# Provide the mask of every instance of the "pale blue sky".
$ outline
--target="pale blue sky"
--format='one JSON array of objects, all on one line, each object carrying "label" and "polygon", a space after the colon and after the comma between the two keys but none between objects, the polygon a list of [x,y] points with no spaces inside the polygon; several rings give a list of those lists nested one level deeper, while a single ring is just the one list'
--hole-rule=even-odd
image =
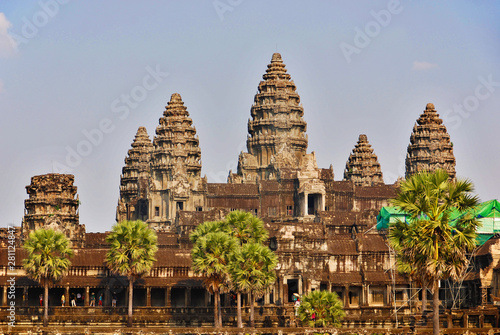
[{"label": "pale blue sky", "polygon": [[[365,133],[379,158],[386,183],[391,183],[404,174],[404,159],[413,125],[429,101],[433,102],[444,120],[454,144],[458,175],[472,180],[482,201],[499,197],[500,179],[496,176],[500,163],[498,132],[500,118],[500,3],[492,1],[409,1],[260,1],[250,0],[158,1],[97,1],[42,0],[38,1],[2,1],[0,9],[0,108],[2,119],[1,143],[0,208],[3,218],[0,226],[20,225],[30,176],[57,171],[64,165],[74,174],[81,202],[80,221],[91,231],[108,231],[114,222],[122,163],[139,126],[146,126],[151,139],[171,93],[180,93],[196,126],[202,152],[203,173],[212,182],[225,182],[229,169],[235,170],[239,152],[246,149],[247,122],[256,90],[273,52],[280,52],[301,97],[308,125],[309,151],[315,151],[319,166],[326,168],[332,163],[336,180],[341,180],[346,161],[360,134]],[[108,132],[85,147],[86,131],[94,134],[99,127]],[[70,150],[87,154],[79,161],[66,161]]]}]

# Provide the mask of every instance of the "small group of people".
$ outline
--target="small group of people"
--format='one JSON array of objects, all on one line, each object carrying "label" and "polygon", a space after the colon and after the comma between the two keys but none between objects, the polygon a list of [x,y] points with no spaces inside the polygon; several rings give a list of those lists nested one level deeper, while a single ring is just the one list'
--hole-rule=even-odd
[{"label": "small group of people", "polygon": [[[76,307],[77,303],[82,306],[85,306],[84,302],[85,300],[84,296],[80,293],[74,294],[75,293],[71,294],[71,298],[70,302],[72,307]],[[94,307],[96,306],[96,299],[95,294],[93,291],[91,294],[89,306]],[[64,293],[61,297],[61,306],[65,308],[66,298],[65,294]],[[100,308],[103,304],[103,294],[100,294],[98,300],[98,305]],[[40,306],[42,306],[43,302],[43,297],[44,296],[40,295]],[[116,299],[114,296],[114,305],[112,306],[116,306]]]}]

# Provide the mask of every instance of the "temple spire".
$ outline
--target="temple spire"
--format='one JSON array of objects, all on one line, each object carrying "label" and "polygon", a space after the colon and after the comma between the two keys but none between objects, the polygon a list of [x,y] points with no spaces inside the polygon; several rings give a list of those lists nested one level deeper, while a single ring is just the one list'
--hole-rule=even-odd
[{"label": "temple spire", "polygon": [[432,103],[428,103],[424,112],[421,114],[413,128],[412,134],[410,138],[410,143],[407,149],[406,166],[406,177],[418,172],[427,171],[431,172],[439,169],[443,169],[447,171],[451,179],[454,179],[456,174],[455,167],[455,158],[453,152],[453,146],[446,128],[443,122]]},{"label": "temple spire", "polygon": [[153,145],[145,127],[139,127],[132,144],[125,159],[125,165],[122,169],[122,174],[120,178],[120,195],[119,204],[117,210],[117,221],[138,219],[145,220],[147,217],[147,208],[141,199],[145,200],[149,184],[151,154],[153,149]]},{"label": "temple spire", "polygon": [[239,158],[238,173],[245,180],[251,181],[257,178],[268,179],[272,173],[274,156],[283,152],[291,153],[295,158],[289,160],[296,163],[288,168],[297,169],[307,151],[308,140],[305,132],[307,125],[303,118],[303,108],[300,103],[300,98],[295,85],[287,71],[280,53],[274,53],[261,82],[258,86],[258,92],[255,96],[254,103],[251,108],[251,118],[248,122],[248,132],[247,145],[248,153],[242,153]]},{"label": "temple spire", "polygon": [[162,118],[159,121],[159,125],[156,130],[156,135],[153,142],[154,146],[153,155],[153,169],[156,173],[167,174],[167,180],[172,180],[175,174],[177,169],[184,169],[187,174],[192,177],[201,177],[201,152],[198,139],[195,128],[187,110],[179,93],[173,93],[167,105]]},{"label": "temple spire", "polygon": [[378,184],[383,184],[383,177],[378,159],[369,143],[366,135],[362,134],[359,137],[358,141],[348,159],[344,172],[344,180],[353,181],[355,185],[362,186],[372,186]]}]

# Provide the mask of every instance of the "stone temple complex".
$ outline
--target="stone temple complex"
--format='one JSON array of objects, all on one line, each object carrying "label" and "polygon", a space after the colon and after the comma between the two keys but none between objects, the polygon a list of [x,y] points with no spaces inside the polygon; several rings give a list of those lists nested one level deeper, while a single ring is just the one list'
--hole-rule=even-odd
[{"label": "stone temple complex", "polygon": [[[386,241],[386,231],[376,229],[377,216],[396,194],[398,184],[385,184],[377,157],[365,134],[361,134],[346,162],[342,180],[334,180],[334,167],[318,168],[315,152],[308,152],[306,116],[294,83],[280,55],[275,52],[258,87],[248,122],[247,152],[239,153],[237,172],[229,171],[227,183],[210,183],[202,175],[201,152],[193,121],[179,93],[172,94],[152,138],[144,127],[139,127],[126,156],[119,187],[120,191],[116,213],[116,221],[141,219],[157,231],[159,248],[155,265],[151,273],[135,283],[134,306],[154,309],[154,315],[139,312],[141,322],[162,322],[172,325],[202,326],[213,321],[213,299],[203,286],[203,279],[192,274],[189,234],[201,222],[220,220],[233,210],[249,211],[263,220],[270,234],[269,246],[278,255],[277,280],[258,303],[261,308],[256,320],[262,325],[289,325],[293,320],[293,295],[318,290],[336,291],[343,302],[347,313],[344,327],[394,325],[397,318],[406,325],[421,309],[422,293],[415,284],[395,271],[395,258]],[[50,288],[51,305],[57,306],[61,295],[81,294],[80,306],[88,306],[90,294],[103,295],[104,306],[110,306],[112,296],[117,296],[118,306],[127,306],[126,280],[111,273],[104,263],[104,257],[109,247],[105,241],[106,233],[85,233],[85,226],[79,223],[77,190],[72,175],[47,174],[33,177],[27,189],[26,211],[21,227],[16,229],[19,243],[16,252],[18,274],[16,300],[17,306],[37,306],[42,286],[24,276],[20,260],[26,255],[19,245],[31,230],[41,227],[52,227],[66,233],[76,251],[69,274]],[[498,240],[493,236],[475,253],[473,266],[458,288],[461,293],[459,301],[454,298],[451,284],[443,283],[440,295],[444,307],[462,308],[462,314],[442,314],[448,325],[465,326],[477,321],[477,327],[498,324],[498,310],[488,308],[500,293],[500,257]],[[406,176],[425,170],[445,169],[455,179],[455,160],[449,135],[433,104],[428,103],[413,128],[406,156]],[[2,261],[0,276],[0,295],[3,306],[7,304],[7,265]],[[236,312],[229,295],[224,296],[224,323],[235,323]],[[0,258],[7,259],[7,231],[2,229],[0,236]],[[482,307],[481,317],[471,312]],[[97,312],[93,320],[101,320]]]}]

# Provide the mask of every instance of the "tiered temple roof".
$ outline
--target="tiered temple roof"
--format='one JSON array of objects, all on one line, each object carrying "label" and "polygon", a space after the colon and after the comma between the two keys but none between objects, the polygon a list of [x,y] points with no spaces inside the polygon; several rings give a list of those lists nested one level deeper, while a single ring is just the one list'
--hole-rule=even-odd
[{"label": "tiered temple roof", "polygon": [[344,172],[344,181],[353,181],[355,185],[362,186],[371,186],[384,183],[383,180],[381,169],[378,159],[369,143],[366,135],[362,134],[359,137],[358,141],[348,159]]},{"label": "tiered temple roof", "polygon": [[150,139],[145,127],[139,127],[132,144],[132,148],[128,150],[128,154],[125,160],[125,165],[122,169],[122,174],[120,180],[120,198],[121,206],[118,207],[117,217],[119,221],[127,219],[127,212],[134,211],[138,211],[134,218],[142,218],[140,211],[145,215],[146,208],[141,209],[137,204],[138,199],[145,198],[149,184],[151,154],[153,149],[153,145]]},{"label": "tiered temple roof", "polygon": [[23,238],[27,238],[29,232],[39,228],[51,228],[63,232],[71,241],[74,246],[83,246],[85,239],[85,226],[79,224],[79,216],[78,212],[79,204],[79,200],[77,194],[77,188],[74,184],[74,176],[67,174],[58,174],[53,173],[49,174],[31,177],[31,184],[25,187],[30,198],[25,201],[25,215],[22,224],[22,232]]},{"label": "tiered temple roof", "polygon": [[152,161],[153,163],[153,170],[158,173],[167,173],[167,180],[171,181],[178,170],[184,170],[189,177],[201,177],[201,151],[199,146],[199,142],[193,122],[181,98],[180,94],[174,93],[167,105],[162,118],[160,118],[159,124],[156,129],[156,135],[153,142],[154,146]]},{"label": "tiered temple roof", "polygon": [[[251,111],[252,118],[248,122],[248,132],[247,145],[248,153],[241,153],[239,158],[238,175],[242,177],[243,182],[253,181],[257,178],[271,179],[276,166],[276,156],[280,155],[279,162],[285,162],[288,168],[298,168],[306,152],[308,144],[308,139],[305,133],[307,125],[303,117],[304,112],[300,102],[300,97],[296,91],[296,87],[286,69],[280,54],[275,52],[258,88],[258,92],[255,96]],[[230,175],[229,180],[238,182],[239,178]]]},{"label": "tiered temple roof", "polygon": [[431,172],[439,169],[443,169],[447,171],[451,179],[454,179],[456,174],[455,167],[455,158],[453,152],[453,146],[450,141],[450,137],[443,122],[432,103],[428,103],[424,112],[419,118],[413,128],[413,132],[410,138],[410,143],[407,149],[406,166],[406,177],[418,172],[427,171]]},{"label": "tiered temple roof", "polygon": [[145,127],[140,127],[137,132],[134,140],[132,144],[132,148],[128,150],[128,154],[125,160],[125,165],[122,169],[120,192],[121,198],[132,199],[135,197],[145,195],[145,187],[148,187],[138,181],[142,180],[146,180],[150,170],[150,162],[153,146]]}]

